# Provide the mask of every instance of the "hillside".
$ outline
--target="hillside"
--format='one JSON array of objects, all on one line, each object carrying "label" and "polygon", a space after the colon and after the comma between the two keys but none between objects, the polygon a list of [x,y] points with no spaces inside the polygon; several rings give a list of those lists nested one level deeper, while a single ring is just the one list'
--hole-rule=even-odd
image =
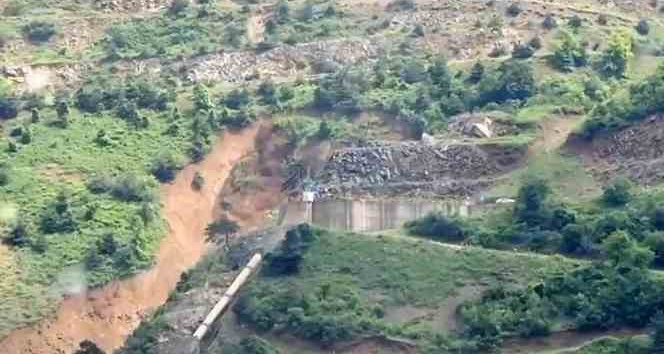
[{"label": "hillside", "polygon": [[[434,214],[407,228],[417,237],[476,246],[448,265],[425,248],[407,251],[423,266],[410,264],[409,257],[375,251],[378,244],[404,241],[375,237],[346,250],[335,239],[354,244],[338,230],[320,232],[334,236],[317,240],[337,252],[331,257],[314,245],[305,258],[304,271],[292,279],[257,278],[241,296],[257,295],[271,287],[292,286],[295,291],[315,291],[329,278],[350,294],[360,320],[351,323],[354,333],[372,337],[373,345],[345,340],[335,348],[360,352],[389,342],[395,352],[508,338],[515,331],[472,339],[460,335],[451,339],[417,326],[442,325],[435,314],[457,291],[486,296],[488,284],[520,288],[547,277],[522,264],[529,257],[506,257],[505,251],[554,254],[602,263],[606,278],[616,276],[607,264],[623,255],[634,274],[664,264],[661,153],[664,70],[663,7],[650,0],[471,0],[279,0],[0,0],[0,311],[0,344],[12,353],[71,353],[87,338],[108,352],[119,348],[141,321],[149,321],[174,288],[181,273],[198,263],[215,241],[236,245],[249,232],[280,224],[286,204],[300,199],[303,191],[313,191],[318,199],[418,200],[424,203],[452,200],[482,210],[462,221]],[[268,331],[265,339],[288,353],[288,338],[297,337],[306,352],[312,345],[298,328],[285,326],[282,332]],[[589,329],[614,330],[635,325],[641,332],[652,315],[647,308],[636,320],[612,313],[612,329],[590,320]],[[358,263],[361,273],[336,271],[317,262],[353,261],[394,260],[391,264]],[[387,267],[414,273],[413,283],[397,285]],[[417,324],[393,322],[389,311],[418,318]],[[498,309],[518,296],[509,292],[502,303],[474,304]],[[359,220],[370,217],[365,210],[348,208]],[[472,285],[450,287],[449,280],[458,277]],[[612,243],[635,253],[611,253]],[[597,303],[597,318],[605,318],[607,307]],[[533,256],[534,262],[573,262]],[[384,306],[385,318],[376,317],[374,306]],[[585,276],[560,268],[560,276]],[[219,294],[206,297],[202,312]],[[557,294],[546,301],[556,303],[566,296]],[[391,289],[374,299],[374,290]],[[446,269],[438,279],[431,269]],[[549,323],[549,330],[569,322]],[[189,326],[202,320],[197,312]],[[313,343],[320,350],[331,342]]]}]

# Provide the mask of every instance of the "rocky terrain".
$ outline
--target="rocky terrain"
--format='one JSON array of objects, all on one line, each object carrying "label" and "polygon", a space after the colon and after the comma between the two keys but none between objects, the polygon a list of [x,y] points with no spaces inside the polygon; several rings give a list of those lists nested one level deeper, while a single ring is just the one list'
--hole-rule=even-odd
[{"label": "rocky terrain", "polygon": [[576,152],[580,151],[584,157],[587,164],[595,175],[603,181],[608,181],[619,176],[627,177],[644,185],[655,185],[661,183],[664,176],[664,116],[658,115],[613,134],[595,139],[590,143],[585,142],[578,138],[571,138],[569,144],[571,149]]},{"label": "rocky terrain", "polygon": [[526,151],[525,147],[488,144],[480,145],[457,143],[448,144],[442,143],[429,144],[417,142],[405,142],[381,146],[343,149],[334,152],[317,178],[319,196],[325,198],[363,196],[455,197],[469,196],[491,185],[503,174],[518,167],[524,159]]}]

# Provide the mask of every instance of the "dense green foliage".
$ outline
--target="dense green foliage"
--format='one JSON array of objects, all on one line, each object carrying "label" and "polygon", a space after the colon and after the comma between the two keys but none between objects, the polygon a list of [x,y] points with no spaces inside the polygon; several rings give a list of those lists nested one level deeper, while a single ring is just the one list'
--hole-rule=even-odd
[{"label": "dense green foliage", "polygon": [[[522,104],[537,92],[532,66],[529,62],[519,61],[506,61],[496,69],[479,68],[475,67],[468,77],[452,76],[445,60],[441,58],[426,60],[398,56],[393,58],[380,60],[369,70],[344,69],[321,80],[315,92],[313,105],[320,110],[340,112],[348,114],[358,113],[361,109],[373,109],[389,113],[411,123],[416,131],[422,132],[428,127],[433,128],[444,126],[447,117],[491,104]],[[477,85],[467,85],[475,81]]]},{"label": "dense green foliage", "polygon": [[664,102],[662,92],[664,89],[664,67],[659,67],[655,74],[649,76],[642,80],[628,86],[626,90],[617,91],[605,104],[599,105],[594,109],[591,119],[587,120],[584,124],[583,129],[583,135],[587,138],[592,138],[601,133],[615,131],[628,126],[632,122],[641,120],[660,112],[664,109]]},{"label": "dense green foliage", "polygon": [[597,265],[580,269],[565,275],[548,279],[542,283],[522,290],[507,290],[500,288],[489,291],[480,301],[465,305],[461,312],[466,327],[465,334],[481,343],[488,348],[496,346],[502,336],[517,334],[523,336],[546,335],[550,330],[555,322],[561,319],[571,321],[579,330],[592,330],[612,328],[624,326],[643,327],[649,324],[650,320],[663,304],[660,296],[664,290],[664,282],[641,269],[628,266],[603,266]]}]

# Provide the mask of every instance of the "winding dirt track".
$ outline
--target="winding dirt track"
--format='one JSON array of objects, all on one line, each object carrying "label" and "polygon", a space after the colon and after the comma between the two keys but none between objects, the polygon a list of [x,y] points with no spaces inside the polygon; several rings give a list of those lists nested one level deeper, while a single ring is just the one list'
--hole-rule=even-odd
[{"label": "winding dirt track", "polygon": [[[138,325],[143,317],[151,310],[163,304],[179,280],[181,273],[195,264],[207,250],[204,233],[207,226],[213,219],[218,197],[235,163],[248,154],[254,152],[255,140],[259,128],[257,124],[238,133],[227,133],[215,146],[212,151],[203,162],[189,166],[179,173],[174,183],[162,186],[161,193],[164,216],[169,223],[170,231],[162,243],[153,268],[146,272],[131,278],[113,283],[82,295],[65,299],[61,305],[55,318],[44,322],[35,327],[14,331],[0,343],[0,351],[4,354],[70,354],[84,338],[92,340],[109,353],[123,344],[125,339]],[[191,181],[196,171],[201,172],[207,182],[201,191],[194,191],[191,187]]]}]

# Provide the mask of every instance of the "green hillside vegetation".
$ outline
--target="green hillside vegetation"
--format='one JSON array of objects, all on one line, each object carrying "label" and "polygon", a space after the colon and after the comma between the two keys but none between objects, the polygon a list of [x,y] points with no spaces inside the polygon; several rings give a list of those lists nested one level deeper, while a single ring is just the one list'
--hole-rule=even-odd
[{"label": "green hillside vegetation", "polygon": [[325,346],[337,344],[368,334],[380,334],[411,338],[433,352],[472,347],[474,343],[456,340],[450,333],[437,332],[426,323],[396,324],[385,318],[386,313],[405,305],[433,309],[445,306],[447,300],[467,286],[491,287],[503,283],[526,285],[536,283],[548,277],[561,275],[579,266],[578,262],[555,257],[521,256],[476,248],[460,251],[437,245],[409,241],[391,237],[378,237],[339,233],[301,226],[289,233],[280,251],[268,256],[261,277],[244,290],[234,309],[241,321],[247,323],[260,332],[268,331],[278,333],[285,331],[303,339]]}]

